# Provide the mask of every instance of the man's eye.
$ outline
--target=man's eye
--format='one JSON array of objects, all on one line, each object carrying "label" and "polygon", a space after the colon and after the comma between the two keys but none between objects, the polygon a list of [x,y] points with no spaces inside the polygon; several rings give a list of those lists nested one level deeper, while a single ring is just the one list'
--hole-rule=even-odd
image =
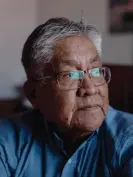
[{"label": "man's eye", "polygon": [[65,79],[69,78],[69,73],[67,72],[65,73],[60,73],[59,75],[59,79]]},{"label": "man's eye", "polygon": [[72,79],[82,79],[83,77],[83,72],[79,71],[71,71],[73,72],[69,72],[69,77]]},{"label": "man's eye", "polygon": [[69,77],[69,73],[62,73],[62,75],[60,76],[65,77]]},{"label": "man's eye", "polygon": [[91,72],[92,76],[97,77],[101,76],[102,73],[100,68],[95,68],[91,70]]}]

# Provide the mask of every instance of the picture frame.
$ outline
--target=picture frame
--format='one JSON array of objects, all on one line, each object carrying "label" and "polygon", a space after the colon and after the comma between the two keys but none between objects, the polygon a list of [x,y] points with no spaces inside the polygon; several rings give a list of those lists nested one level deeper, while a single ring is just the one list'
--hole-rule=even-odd
[{"label": "picture frame", "polygon": [[133,0],[109,0],[109,31],[112,33],[117,33],[128,32],[132,32],[133,30]]}]

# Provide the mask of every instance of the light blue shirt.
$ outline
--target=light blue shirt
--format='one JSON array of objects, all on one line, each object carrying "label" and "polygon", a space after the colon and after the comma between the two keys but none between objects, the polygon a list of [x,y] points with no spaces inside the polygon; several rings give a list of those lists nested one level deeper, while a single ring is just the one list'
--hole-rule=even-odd
[{"label": "light blue shirt", "polygon": [[133,115],[115,110],[110,107],[108,113],[104,122],[100,128],[96,131],[86,140],[81,144],[71,156],[67,154],[67,152],[64,147],[63,142],[53,131],[50,126],[47,122],[45,118],[37,111],[33,111],[23,114],[18,117],[7,120],[0,120],[0,177],[133,177]]}]

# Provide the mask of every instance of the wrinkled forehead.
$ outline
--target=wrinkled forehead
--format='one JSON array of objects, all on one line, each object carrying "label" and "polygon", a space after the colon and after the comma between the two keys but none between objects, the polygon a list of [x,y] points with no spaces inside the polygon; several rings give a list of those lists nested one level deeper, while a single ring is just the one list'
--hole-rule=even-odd
[{"label": "wrinkled forehead", "polygon": [[57,68],[60,66],[70,65],[81,66],[87,66],[92,65],[90,64],[97,61],[100,63],[101,63],[99,59],[98,52],[95,46],[87,37],[81,36],[72,36],[61,40],[57,43],[54,49],[53,65]]}]

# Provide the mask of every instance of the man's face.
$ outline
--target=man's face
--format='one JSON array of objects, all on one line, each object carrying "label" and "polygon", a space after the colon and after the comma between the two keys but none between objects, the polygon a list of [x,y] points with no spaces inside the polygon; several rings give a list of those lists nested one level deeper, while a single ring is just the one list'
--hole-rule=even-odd
[{"label": "man's face", "polygon": [[[40,109],[40,110],[46,117],[48,119],[52,121],[61,129],[65,131],[69,129],[75,129],[76,131],[87,132],[92,132],[101,125],[104,119],[107,112],[108,106],[108,88],[106,84],[100,86],[96,86],[86,73],[85,73],[81,87],[76,89],[68,90],[64,90],[60,89],[58,83],[56,79],[50,80],[45,84],[38,84],[36,91],[36,107]],[[73,37],[68,37],[58,42],[54,50],[54,56],[51,64],[47,64],[44,69],[44,76],[52,76],[54,72],[59,73],[66,71],[82,70],[86,70],[102,66],[101,62],[98,57],[98,53],[95,47],[92,42],[85,37],[81,36],[71,36]]]}]

